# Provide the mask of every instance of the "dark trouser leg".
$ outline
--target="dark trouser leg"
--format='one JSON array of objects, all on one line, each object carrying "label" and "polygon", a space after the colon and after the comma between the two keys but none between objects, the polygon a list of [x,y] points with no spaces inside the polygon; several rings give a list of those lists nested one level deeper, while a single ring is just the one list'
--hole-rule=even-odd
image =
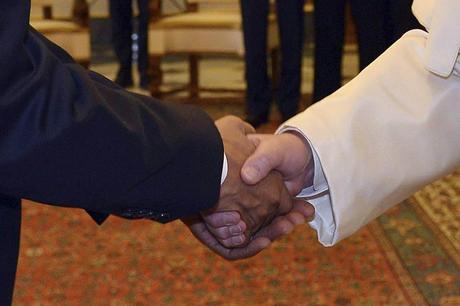
[{"label": "dark trouser leg", "polygon": [[341,67],[344,38],[344,26],[345,0],[316,0],[314,14],[314,27],[315,41],[314,56],[315,60],[314,67],[314,84],[313,97],[312,101],[316,102],[329,95],[341,87]]},{"label": "dark trouser leg", "polygon": [[110,0],[109,3],[110,12],[112,28],[112,41],[115,53],[120,65],[119,72],[119,76],[127,78],[131,76],[132,54],[132,41],[131,36],[133,31],[132,22],[132,5],[130,0]]},{"label": "dark trouser leg", "polygon": [[352,0],[352,13],[356,24],[358,40],[360,61],[360,70],[362,70],[378,57],[385,49],[385,33],[384,29],[385,9],[385,1],[379,0]]},{"label": "dark trouser leg", "polygon": [[303,10],[304,0],[277,0],[277,14],[281,44],[281,75],[278,96],[278,105],[284,121],[297,114],[300,98],[301,74],[303,42],[303,30],[304,26],[303,21],[304,14]]},{"label": "dark trouser leg", "polygon": [[386,14],[385,20],[386,48],[387,48],[402,36],[406,32],[412,29],[421,29],[422,27],[415,17],[412,12],[411,7],[413,0],[386,0],[387,5],[385,10]]},{"label": "dark trouser leg", "polygon": [[139,46],[138,61],[138,67],[139,73],[141,77],[142,82],[142,78],[147,77],[148,65],[148,37],[149,15],[149,0],[137,0],[139,10],[138,25],[138,42]]},{"label": "dark trouser leg", "polygon": [[0,305],[10,305],[12,301],[17,263],[19,251],[19,245],[21,217],[21,205],[20,200],[10,198],[0,195],[0,232],[2,236],[2,240],[0,246]]},{"label": "dark trouser leg", "polygon": [[241,0],[241,8],[243,23],[244,40],[247,90],[246,96],[247,102],[248,119],[259,119],[266,120],[269,112],[271,97],[270,83],[267,72],[267,31],[269,0]]}]

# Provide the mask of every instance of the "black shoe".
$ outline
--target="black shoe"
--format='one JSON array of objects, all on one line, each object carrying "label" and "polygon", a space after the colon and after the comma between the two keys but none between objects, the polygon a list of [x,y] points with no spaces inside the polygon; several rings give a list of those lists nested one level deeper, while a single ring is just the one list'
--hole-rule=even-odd
[{"label": "black shoe", "polygon": [[261,116],[257,117],[253,116],[249,116],[244,120],[247,122],[255,128],[257,128],[264,124],[268,122],[267,116]]},{"label": "black shoe", "polygon": [[124,88],[132,87],[134,84],[133,79],[131,73],[123,72],[124,71],[119,71],[116,78],[114,82],[120,86]]},{"label": "black shoe", "polygon": [[140,81],[140,85],[139,83],[140,88],[141,88],[145,90],[149,90],[150,88],[151,80],[149,76],[144,75],[142,76],[141,74]]}]

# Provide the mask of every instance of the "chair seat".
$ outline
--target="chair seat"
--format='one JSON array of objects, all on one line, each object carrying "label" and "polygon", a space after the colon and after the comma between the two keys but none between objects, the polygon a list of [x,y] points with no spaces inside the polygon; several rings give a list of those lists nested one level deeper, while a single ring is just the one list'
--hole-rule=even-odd
[{"label": "chair seat", "polygon": [[[224,54],[244,56],[244,39],[241,12],[237,10],[226,10],[220,11],[206,10],[183,13],[164,17],[151,22],[149,32],[149,53],[151,57],[150,66],[152,75],[155,81],[151,84],[151,95],[158,97],[164,93],[161,89],[162,80],[161,61],[162,57],[169,54],[185,54],[189,56],[189,67],[190,79],[189,84],[186,88],[189,92],[189,101],[199,100],[200,93],[200,89],[199,78],[199,58],[209,54]],[[277,67],[277,50],[279,45],[276,19],[275,15],[270,15],[268,25],[267,46],[272,56],[273,67]],[[229,92],[228,87],[218,91]],[[184,88],[179,88],[172,91],[179,91]]]},{"label": "chair seat", "polygon": [[207,28],[211,27],[216,28],[222,28],[237,29],[241,27],[241,19],[240,14],[236,13],[222,13],[200,12],[192,12],[163,18],[153,24],[154,29],[155,28],[171,29],[178,28]]},{"label": "chair seat", "polygon": [[81,27],[71,21],[51,20],[31,20],[30,25],[41,33],[51,41],[58,45],[71,55],[76,61],[83,63],[88,63],[91,55],[90,46],[90,34],[89,29]]},{"label": "chair seat", "polygon": [[[149,53],[152,55],[163,55],[171,53],[211,53],[244,55],[244,49],[242,27],[242,20],[240,12],[236,11],[217,12],[213,11],[201,11],[181,14],[165,17],[151,23],[149,34]],[[278,45],[277,29],[275,16],[270,16],[268,45],[269,49]]]},{"label": "chair seat", "polygon": [[41,19],[43,20],[31,20],[30,23],[36,30],[44,34],[55,32],[76,32],[83,31],[81,27],[75,23],[71,21],[57,20],[45,20]]},{"label": "chair seat", "polygon": [[[184,28],[212,28],[217,29],[221,28],[230,29],[242,29],[242,20],[241,15],[238,11],[232,12],[218,12],[206,11],[204,12],[193,12],[175,15],[163,18],[151,25],[155,28],[171,29]],[[270,22],[275,22],[276,18],[272,15],[270,17]]]}]

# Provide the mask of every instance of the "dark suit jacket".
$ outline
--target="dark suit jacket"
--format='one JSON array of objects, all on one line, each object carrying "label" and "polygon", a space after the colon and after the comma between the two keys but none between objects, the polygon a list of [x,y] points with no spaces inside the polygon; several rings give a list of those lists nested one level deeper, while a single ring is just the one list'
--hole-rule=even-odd
[{"label": "dark suit jacket", "polygon": [[101,223],[109,213],[131,218],[147,218],[165,222],[196,213],[214,205],[218,199],[223,157],[223,144],[213,121],[202,110],[188,106],[178,106],[127,92],[98,74],[87,71],[78,65],[61,49],[47,40],[29,26],[30,0],[1,0],[0,5],[0,195],[0,227],[2,237],[9,236],[0,243],[0,305],[9,305],[16,263],[20,217],[19,198],[25,198],[54,205],[83,208],[91,212]]}]

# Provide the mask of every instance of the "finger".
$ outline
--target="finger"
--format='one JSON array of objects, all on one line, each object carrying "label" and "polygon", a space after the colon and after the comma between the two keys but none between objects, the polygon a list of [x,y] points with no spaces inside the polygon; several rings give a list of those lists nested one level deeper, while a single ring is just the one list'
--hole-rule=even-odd
[{"label": "finger", "polygon": [[294,196],[300,193],[301,191],[305,186],[302,178],[299,177],[292,180],[287,180],[287,182],[285,178],[285,185],[291,195]]},{"label": "finger", "polygon": [[[215,228],[207,224],[208,229],[218,240],[227,239],[231,238],[231,237],[243,235],[246,229],[246,224],[242,221],[241,221],[236,225],[227,226],[216,228]],[[238,245],[241,244],[240,242]]]},{"label": "finger", "polygon": [[226,239],[217,239],[224,247],[229,248],[235,248],[244,245],[246,241],[246,236],[243,234],[240,235],[231,237],[230,237]]},{"label": "finger", "polygon": [[306,218],[300,213],[296,212],[291,212],[284,217],[288,220],[289,220],[289,222],[295,226],[302,224],[303,224],[306,222]]},{"label": "finger", "polygon": [[228,249],[222,246],[215,236],[213,236],[206,225],[202,220],[198,219],[189,219],[183,221],[189,228],[193,235],[202,243],[210,249],[222,256],[224,256],[228,253],[230,249]]},{"label": "finger", "polygon": [[278,209],[278,215],[283,215],[291,211],[293,207],[293,201],[289,193],[283,184],[281,187],[282,188],[280,196],[280,205]]},{"label": "finger", "polygon": [[274,142],[262,141],[257,147],[255,151],[245,162],[241,170],[241,176],[244,182],[251,185],[257,184],[261,180],[267,176],[270,171],[277,168],[281,163],[283,159],[283,153]]},{"label": "finger", "polygon": [[248,123],[244,121],[243,120],[242,125],[243,131],[245,135],[249,134],[253,134],[257,132],[256,131],[253,126]]},{"label": "finger", "polygon": [[253,143],[255,147],[258,147],[260,144],[261,143],[274,136],[271,134],[248,134],[247,137],[247,139]]},{"label": "finger", "polygon": [[257,236],[264,236],[268,238],[272,241],[274,241],[285,235],[289,234],[297,225],[304,224],[314,213],[314,209],[310,204],[305,202],[301,200],[296,200],[291,211],[286,215],[277,217],[271,224],[259,232]]},{"label": "finger", "polygon": [[217,253],[225,258],[231,260],[236,260],[251,257],[257,254],[267,247],[271,244],[271,240],[265,237],[261,237],[253,240],[246,246],[242,248],[225,249],[222,253]]},{"label": "finger", "polygon": [[256,237],[264,237],[270,240],[270,241],[274,241],[285,235],[291,233],[294,228],[294,224],[285,216],[281,216],[274,219],[272,223],[265,227],[260,230],[255,236]]},{"label": "finger", "polygon": [[302,200],[295,200],[293,206],[292,210],[284,216],[279,216],[273,220],[273,222],[268,225],[260,230],[254,237],[265,237],[273,241],[274,241],[292,232],[296,225],[304,224],[306,221],[314,215],[314,209],[312,205]]},{"label": "finger", "polygon": [[287,214],[284,217],[288,220],[295,226],[302,224],[304,224],[314,213],[314,208],[308,203],[302,200],[295,200],[293,206],[292,210]]},{"label": "finger", "polygon": [[200,217],[193,217],[182,221],[187,225],[194,236],[201,242],[206,246],[217,254],[228,260],[236,260],[251,257],[262,251],[264,249],[268,247],[271,243],[270,239],[263,237],[257,238],[253,240],[246,246],[242,248],[232,248],[234,249],[227,248],[221,245],[217,239],[210,233],[205,224]]},{"label": "finger", "polygon": [[212,249],[212,245],[213,246],[219,243],[215,237],[211,234],[206,226],[206,225],[199,216],[193,216],[195,217],[185,219],[183,221],[187,226],[195,237],[202,243]]},{"label": "finger", "polygon": [[237,225],[242,220],[240,215],[239,212],[235,211],[225,211],[221,212],[215,212],[208,214],[204,213],[202,214],[203,218],[207,224],[208,224],[212,227],[217,228],[227,226]]},{"label": "finger", "polygon": [[315,214],[315,210],[314,206],[304,200],[296,199],[295,201],[294,199],[293,210],[298,213],[299,213],[307,219],[313,218]]},{"label": "finger", "polygon": [[296,200],[292,209],[289,213],[283,216],[277,217],[272,223],[265,227],[260,230],[255,236],[258,237],[263,236],[273,241],[274,241],[285,235],[289,234],[294,229],[296,225],[304,224],[306,222],[307,218],[311,217],[312,213],[311,205],[301,200]]}]

